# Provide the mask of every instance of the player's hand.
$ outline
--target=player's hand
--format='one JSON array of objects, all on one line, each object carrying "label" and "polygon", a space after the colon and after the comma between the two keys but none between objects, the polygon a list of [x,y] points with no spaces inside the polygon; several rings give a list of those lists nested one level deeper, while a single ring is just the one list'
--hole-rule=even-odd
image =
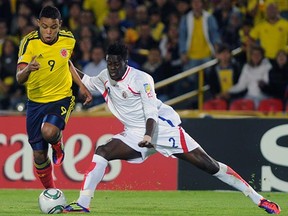
[{"label": "player's hand", "polygon": [[81,96],[84,100],[83,105],[85,105],[89,104],[92,100],[92,95],[89,90],[84,86],[86,85],[81,85],[79,89],[80,98]]},{"label": "player's hand", "polygon": [[34,71],[39,70],[40,66],[40,65],[36,60],[37,56],[33,56],[31,61],[27,66],[27,70],[30,72]]},{"label": "player's hand", "polygon": [[139,148],[140,147],[153,148],[154,148],[154,146],[151,142],[151,138],[152,140],[151,136],[147,135],[144,135],[144,137],[142,141],[138,143]]}]

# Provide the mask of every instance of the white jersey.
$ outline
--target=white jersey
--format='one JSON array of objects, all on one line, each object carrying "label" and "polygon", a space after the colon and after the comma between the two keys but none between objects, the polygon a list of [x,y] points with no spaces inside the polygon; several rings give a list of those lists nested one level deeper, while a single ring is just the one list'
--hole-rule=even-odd
[{"label": "white jersey", "polygon": [[128,128],[138,128],[145,129],[147,119],[152,117],[157,123],[159,118],[167,123],[176,126],[180,124],[181,122],[179,115],[170,107],[164,104],[158,99],[156,97],[153,78],[149,74],[128,66],[126,71],[121,80],[117,81],[111,80],[107,69],[103,70],[97,77],[89,77],[85,75],[82,80],[86,87],[90,90],[95,90],[96,87],[102,94],[111,112]]},{"label": "white jersey", "polygon": [[[111,112],[123,123],[125,127],[124,131],[113,136],[113,138],[119,139],[135,150],[141,153],[141,158],[137,158],[128,161],[138,163],[143,161],[152,154],[157,151],[166,156],[170,156],[174,154],[192,151],[200,145],[186,133],[184,129],[179,126],[181,122],[179,115],[173,108],[163,103],[155,97],[154,82],[151,76],[144,72],[128,66],[126,71],[121,80],[117,81],[112,80],[107,69],[103,70],[98,76],[92,77],[85,75],[82,80],[86,87],[91,91],[97,88],[102,94]],[[148,118],[152,118],[158,123],[153,136],[152,141],[154,148],[142,148],[138,146],[138,143],[143,140],[146,128],[146,121]]]}]

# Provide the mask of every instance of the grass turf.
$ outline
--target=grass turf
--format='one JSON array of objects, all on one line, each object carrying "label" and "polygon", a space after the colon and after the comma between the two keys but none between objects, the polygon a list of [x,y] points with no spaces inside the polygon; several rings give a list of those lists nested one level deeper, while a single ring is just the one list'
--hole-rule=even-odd
[{"label": "grass turf", "polygon": [[[264,210],[257,207],[254,203],[239,192],[223,191],[95,191],[95,197],[91,203],[91,213],[88,215],[111,216],[161,216],[185,216],[189,215],[202,216],[243,216],[268,215]],[[38,202],[38,197],[42,190],[22,190],[0,189],[0,204],[1,208],[0,215],[10,216],[22,216],[45,215],[39,211]],[[281,207],[282,211],[281,215],[288,215],[287,206],[287,195],[284,193],[260,193],[265,197],[278,203]],[[75,190],[63,190],[68,203],[78,198],[79,191]],[[70,215],[77,215],[76,212]]]}]

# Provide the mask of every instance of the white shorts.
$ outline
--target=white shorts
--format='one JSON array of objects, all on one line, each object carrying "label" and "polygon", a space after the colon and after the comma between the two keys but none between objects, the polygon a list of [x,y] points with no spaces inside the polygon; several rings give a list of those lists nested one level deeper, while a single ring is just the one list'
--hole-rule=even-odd
[{"label": "white shorts", "polygon": [[119,139],[136,151],[141,153],[142,157],[127,161],[133,163],[141,163],[151,155],[158,152],[167,157],[173,156],[173,154],[190,152],[200,146],[189,134],[187,134],[183,128],[179,126],[173,127],[165,127],[160,124],[154,134],[152,139],[152,143],[155,148],[142,148],[138,146],[138,143],[143,140],[143,138],[145,131],[141,130],[133,129],[126,129],[121,133],[114,135],[112,138]]}]

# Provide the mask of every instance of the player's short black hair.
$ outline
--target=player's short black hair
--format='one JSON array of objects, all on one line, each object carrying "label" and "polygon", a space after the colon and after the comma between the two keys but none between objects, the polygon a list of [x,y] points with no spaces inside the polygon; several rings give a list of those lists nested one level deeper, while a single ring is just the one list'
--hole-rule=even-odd
[{"label": "player's short black hair", "polygon": [[128,48],[122,43],[116,42],[118,43],[114,43],[109,46],[107,50],[107,55],[117,55],[122,56],[120,57],[124,60],[127,60],[128,58]]},{"label": "player's short black hair", "polygon": [[39,15],[39,19],[43,17],[48,18],[61,20],[61,14],[60,12],[56,7],[52,6],[48,5],[50,6],[47,6],[43,8],[42,9]]}]

